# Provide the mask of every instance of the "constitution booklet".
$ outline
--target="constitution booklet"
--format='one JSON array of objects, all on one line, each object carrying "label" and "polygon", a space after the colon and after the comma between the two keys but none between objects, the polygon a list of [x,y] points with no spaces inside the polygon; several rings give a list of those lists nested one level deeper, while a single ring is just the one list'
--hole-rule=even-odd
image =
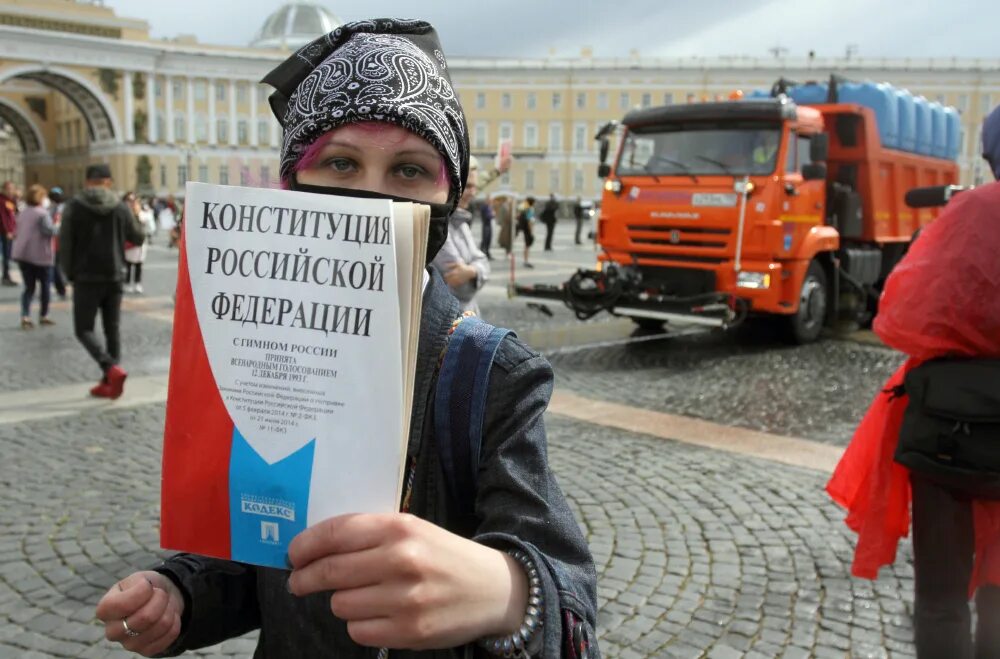
[{"label": "constitution booklet", "polygon": [[425,205],[287,191],[188,183],[177,287],[162,464],[161,505],[161,546],[165,548],[272,567],[286,567],[287,545],[296,534],[318,521],[340,514],[399,510],[419,330],[429,210]]}]

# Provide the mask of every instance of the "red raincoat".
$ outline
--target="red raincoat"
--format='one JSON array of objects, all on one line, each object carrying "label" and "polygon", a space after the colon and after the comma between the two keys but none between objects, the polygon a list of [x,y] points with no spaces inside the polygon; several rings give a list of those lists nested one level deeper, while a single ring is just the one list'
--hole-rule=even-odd
[{"label": "red raincoat", "polygon": [[[874,330],[887,345],[908,354],[911,358],[887,381],[884,390],[902,384],[906,372],[926,360],[947,356],[1000,358],[1000,182],[959,194],[936,220],[926,228],[887,280]],[[832,498],[848,510],[846,524],[859,535],[852,570],[853,575],[875,580],[879,567],[894,563],[898,541],[910,532],[910,490],[908,470],[892,460],[908,398],[878,394],[855,433],[826,489]],[[969,594],[984,583],[1000,585],[1000,502],[976,501],[974,507],[976,559]]]}]

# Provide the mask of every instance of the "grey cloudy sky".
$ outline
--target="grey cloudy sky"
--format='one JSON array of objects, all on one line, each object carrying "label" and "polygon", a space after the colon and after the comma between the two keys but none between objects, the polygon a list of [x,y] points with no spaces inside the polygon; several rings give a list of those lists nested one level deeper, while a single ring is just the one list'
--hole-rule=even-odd
[{"label": "grey cloudy sky", "polygon": [[[997,34],[1000,23],[1000,4],[981,0],[697,0],[483,0],[465,3],[451,0],[367,0],[363,2],[321,2],[343,21],[387,15],[429,19],[437,27],[447,53],[452,55],[537,57],[546,55],[554,48],[556,56],[575,56],[583,46],[592,46],[596,57],[625,56],[633,48],[648,56],[743,55],[767,56],[770,49],[780,45],[792,56],[803,56],[812,50],[819,56],[842,56],[849,45],[856,46],[858,55],[872,57],[1000,57]],[[156,38],[194,33],[201,42],[244,46],[282,0],[176,0],[154,3],[144,0],[106,0],[121,15],[147,19]]]}]

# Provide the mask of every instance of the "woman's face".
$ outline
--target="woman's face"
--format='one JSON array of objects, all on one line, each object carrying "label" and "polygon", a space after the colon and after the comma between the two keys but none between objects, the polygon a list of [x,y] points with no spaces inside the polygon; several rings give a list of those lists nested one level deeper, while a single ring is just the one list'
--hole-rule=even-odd
[{"label": "woman's face", "polygon": [[320,138],[318,149],[308,151],[295,175],[301,184],[372,191],[392,196],[414,199],[429,203],[446,203],[449,195],[449,185],[440,153],[428,142],[405,129],[388,124],[348,124],[334,130]]}]

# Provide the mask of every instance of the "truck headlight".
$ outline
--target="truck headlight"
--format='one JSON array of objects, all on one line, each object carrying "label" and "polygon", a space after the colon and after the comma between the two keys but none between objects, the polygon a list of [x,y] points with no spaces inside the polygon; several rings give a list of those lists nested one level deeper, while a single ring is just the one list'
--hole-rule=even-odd
[{"label": "truck headlight", "polygon": [[764,273],[742,271],[737,274],[737,287],[749,289],[769,289],[771,278],[770,274]]}]

